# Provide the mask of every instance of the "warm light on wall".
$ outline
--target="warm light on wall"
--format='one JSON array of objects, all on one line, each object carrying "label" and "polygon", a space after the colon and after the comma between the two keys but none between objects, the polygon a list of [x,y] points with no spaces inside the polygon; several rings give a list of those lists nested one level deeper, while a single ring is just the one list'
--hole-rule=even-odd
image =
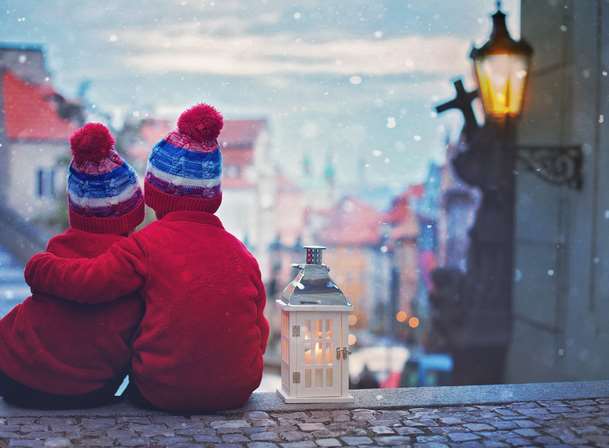
[{"label": "warm light on wall", "polygon": [[405,311],[401,310],[396,313],[396,317],[395,317],[398,322],[403,323],[408,319],[408,315]]},{"label": "warm light on wall", "polygon": [[408,323],[409,327],[414,329],[418,327],[420,323],[420,322],[418,318],[413,316],[408,321]]},{"label": "warm light on wall", "polygon": [[353,346],[351,345],[355,345],[357,342],[357,337],[353,334],[349,334],[348,339],[348,345]]}]

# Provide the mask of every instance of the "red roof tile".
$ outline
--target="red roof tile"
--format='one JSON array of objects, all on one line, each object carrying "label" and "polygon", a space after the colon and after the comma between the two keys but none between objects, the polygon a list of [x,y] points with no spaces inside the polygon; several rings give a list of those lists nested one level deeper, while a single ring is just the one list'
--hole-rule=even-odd
[{"label": "red roof tile", "polygon": [[409,195],[418,198],[422,197],[425,191],[425,186],[422,182],[418,184],[414,184],[409,186],[407,191]]},{"label": "red roof tile", "polygon": [[[238,154],[232,149],[239,149],[241,153],[245,149],[253,150],[253,146],[257,137],[266,126],[266,120],[224,120],[224,126],[218,139],[222,145],[224,150],[223,155],[225,164],[245,165],[253,163],[253,154]],[[128,151],[133,158],[140,159],[146,159],[152,147],[174,129],[173,121],[168,120],[149,118],[143,120],[140,128],[139,137],[139,141],[130,147]]]},{"label": "red roof tile", "polygon": [[419,232],[417,220],[410,206],[410,201],[412,197],[420,197],[423,192],[422,185],[418,184],[409,187],[406,191],[401,194],[394,199],[390,210],[384,216],[384,221],[392,225],[392,227],[389,233],[389,238],[392,243],[397,241],[416,238]]},{"label": "red roof tile", "polygon": [[254,152],[252,148],[238,150],[229,146],[224,148],[223,149],[222,154],[223,160],[223,164],[226,166],[233,165],[238,166],[242,166],[253,165],[254,161]]},{"label": "red roof tile", "polygon": [[224,120],[224,126],[219,136],[219,140],[223,145],[224,147],[239,146],[252,146],[261,132],[266,128],[266,120],[259,119],[261,120]]},{"label": "red roof tile", "polygon": [[136,142],[132,145],[127,150],[131,157],[138,160],[146,160],[153,146],[166,136],[170,132],[174,129],[171,121],[167,120],[152,118],[146,118],[140,123],[139,136]]},{"label": "red roof tile", "polygon": [[383,222],[383,214],[364,202],[354,197],[347,197],[342,199],[328,217],[328,221],[327,226],[320,231],[318,237],[322,244],[333,246],[358,246],[373,245],[379,242],[380,238],[380,227]]},{"label": "red roof tile", "polygon": [[76,130],[77,126],[71,122],[60,117],[53,104],[48,98],[54,91],[50,85],[43,85],[32,84],[19,78],[9,71],[5,71],[2,80],[2,93],[4,104],[4,114],[6,134],[9,140],[37,140],[66,141],[72,133]]},{"label": "red roof tile", "polygon": [[222,179],[222,187],[224,190],[231,189],[248,189],[255,190],[256,186],[254,182],[243,177],[236,177],[236,178],[224,176]]},{"label": "red roof tile", "polygon": [[384,221],[391,224],[395,224],[407,218],[411,212],[409,203],[410,199],[409,194],[406,192],[398,196],[393,200],[391,208],[384,216]]}]

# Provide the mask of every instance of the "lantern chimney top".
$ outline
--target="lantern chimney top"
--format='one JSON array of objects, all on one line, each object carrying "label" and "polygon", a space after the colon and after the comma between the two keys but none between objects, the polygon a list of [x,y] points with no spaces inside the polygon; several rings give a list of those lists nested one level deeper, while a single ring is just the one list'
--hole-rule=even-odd
[{"label": "lantern chimney top", "polygon": [[322,246],[310,245],[312,246],[305,246],[306,256],[306,264],[322,265],[323,257],[323,252],[326,248]]},{"label": "lantern chimney top", "polygon": [[304,247],[306,255],[305,263],[292,265],[297,271],[295,278],[288,284],[276,301],[282,308],[291,311],[299,310],[304,311],[351,311],[352,306],[350,302],[340,289],[329,276],[329,268],[322,261],[322,255],[325,247],[311,245]]}]

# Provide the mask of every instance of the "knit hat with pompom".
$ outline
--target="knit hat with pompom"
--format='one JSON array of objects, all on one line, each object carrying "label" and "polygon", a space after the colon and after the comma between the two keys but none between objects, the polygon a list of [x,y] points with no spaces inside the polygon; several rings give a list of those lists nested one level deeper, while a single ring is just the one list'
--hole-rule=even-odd
[{"label": "knit hat with pompom", "polygon": [[155,145],[149,157],[145,181],[145,201],[160,217],[171,211],[186,210],[203,211],[214,214],[222,202],[221,182],[222,160],[221,151],[217,139],[223,126],[223,116],[213,107],[206,104],[199,104],[181,113],[177,123],[177,130],[171,132],[165,138]]},{"label": "knit hat with pompom", "polygon": [[70,226],[85,231],[99,233],[125,234],[136,228],[144,220],[144,203],[143,196],[136,173],[120,156],[115,150],[113,137],[107,127],[100,123],[88,123],[71,135],[70,142],[73,158],[70,165],[67,186]]}]

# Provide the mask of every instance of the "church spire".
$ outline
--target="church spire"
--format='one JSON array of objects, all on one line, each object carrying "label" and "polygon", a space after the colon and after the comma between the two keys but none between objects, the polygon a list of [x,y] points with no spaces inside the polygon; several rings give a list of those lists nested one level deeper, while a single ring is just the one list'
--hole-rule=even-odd
[{"label": "church spire", "polygon": [[336,175],[333,157],[332,151],[328,150],[326,154],[326,160],[324,168],[324,178],[326,182],[329,186],[333,188],[335,184],[335,175]]},{"label": "church spire", "polygon": [[302,173],[303,177],[308,178],[312,177],[312,165],[309,152],[305,150],[305,152],[302,159]]}]

